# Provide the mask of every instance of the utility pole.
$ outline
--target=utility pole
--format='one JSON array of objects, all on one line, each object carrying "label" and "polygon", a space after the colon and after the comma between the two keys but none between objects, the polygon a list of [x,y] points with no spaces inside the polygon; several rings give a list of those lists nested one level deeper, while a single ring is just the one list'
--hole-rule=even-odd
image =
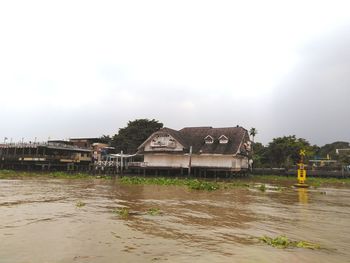
[{"label": "utility pole", "polygon": [[121,151],[121,157],[120,155],[121,158],[120,160],[121,164],[120,162],[121,175],[123,175],[123,151]]},{"label": "utility pole", "polygon": [[8,138],[6,137],[4,138],[7,140],[3,140],[6,142],[6,158],[8,156],[10,144],[8,143],[7,142]]},{"label": "utility pole", "polygon": [[23,136],[21,141],[22,149],[22,162],[23,160],[25,151],[24,146],[24,138]]},{"label": "utility pole", "polygon": [[191,175],[191,165],[192,159],[191,161],[192,157],[192,146],[190,146],[189,155],[189,159],[188,174],[189,178]]}]

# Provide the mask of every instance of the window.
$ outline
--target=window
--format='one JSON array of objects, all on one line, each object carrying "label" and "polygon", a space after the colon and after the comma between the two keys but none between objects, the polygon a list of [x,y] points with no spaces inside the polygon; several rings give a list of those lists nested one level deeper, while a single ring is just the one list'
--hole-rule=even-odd
[{"label": "window", "polygon": [[221,135],[219,138],[219,143],[222,144],[227,144],[228,143],[228,139],[225,135]]},{"label": "window", "polygon": [[205,137],[204,140],[206,144],[212,144],[214,141],[213,137],[209,135]]}]

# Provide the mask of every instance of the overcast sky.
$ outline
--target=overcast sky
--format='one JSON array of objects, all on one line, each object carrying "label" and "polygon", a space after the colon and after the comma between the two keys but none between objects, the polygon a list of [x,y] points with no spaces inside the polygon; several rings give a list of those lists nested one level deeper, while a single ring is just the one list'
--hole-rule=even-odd
[{"label": "overcast sky", "polygon": [[280,1],[261,0],[253,1],[189,1],[143,1],[73,1],[18,1],[0,1],[0,92],[1,100],[0,123],[0,143],[5,136],[14,140],[31,140],[63,139],[71,137],[91,137],[114,134],[130,120],[138,118],[155,118],[171,128],[178,129],[187,126],[206,126],[223,127],[240,125],[248,129],[254,127],[259,131],[256,140],[267,144],[273,137],[293,134],[308,139],[311,143],[321,145],[338,140],[350,141],[350,1],[327,1]]}]

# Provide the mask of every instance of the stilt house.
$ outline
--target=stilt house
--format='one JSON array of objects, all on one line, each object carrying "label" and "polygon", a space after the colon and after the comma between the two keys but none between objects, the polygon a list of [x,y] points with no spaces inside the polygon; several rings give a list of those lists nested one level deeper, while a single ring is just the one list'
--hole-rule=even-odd
[{"label": "stilt house", "polygon": [[142,166],[148,169],[203,169],[234,172],[238,172],[248,169],[248,157],[251,150],[251,144],[247,130],[238,126],[236,127],[219,128],[207,127],[190,127],[184,128],[178,131],[168,128],[163,128],[153,133],[138,149],[138,153],[144,155],[144,162]]}]

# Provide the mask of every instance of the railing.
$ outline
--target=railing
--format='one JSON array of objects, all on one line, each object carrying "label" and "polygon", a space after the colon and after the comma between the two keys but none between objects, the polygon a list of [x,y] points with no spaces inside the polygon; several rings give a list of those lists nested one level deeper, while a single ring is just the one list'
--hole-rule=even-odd
[{"label": "railing", "polygon": [[129,162],[128,165],[130,167],[147,167],[148,165],[148,163],[146,162]]},{"label": "railing", "polygon": [[[25,161],[35,161],[41,159],[58,161],[62,159],[67,160],[71,160],[72,162],[83,161],[91,161],[91,157],[80,157],[72,155],[56,155],[38,154],[34,154],[36,153],[30,154],[23,154],[19,152],[20,153],[12,154],[14,153],[0,155],[4,160],[8,160]],[[32,159],[33,160],[30,160],[28,159]],[[26,159],[27,159],[27,160],[23,160]]]},{"label": "railing", "polygon": [[[307,170],[307,176],[313,176],[318,177],[316,176],[325,177],[350,177],[350,170],[345,169],[337,170],[313,169],[315,170]],[[294,169],[276,168],[253,168],[253,174],[262,175],[281,175],[296,176],[298,170]]]},{"label": "railing", "polygon": [[116,161],[95,161],[94,164],[95,167],[118,167],[120,166],[120,162]]},{"label": "railing", "polygon": [[8,143],[0,145],[0,148],[27,148],[46,147],[51,146],[69,149],[75,149],[90,150],[90,149],[77,146],[60,143],[44,142],[35,142],[31,143],[23,142],[18,142],[16,143]]}]

